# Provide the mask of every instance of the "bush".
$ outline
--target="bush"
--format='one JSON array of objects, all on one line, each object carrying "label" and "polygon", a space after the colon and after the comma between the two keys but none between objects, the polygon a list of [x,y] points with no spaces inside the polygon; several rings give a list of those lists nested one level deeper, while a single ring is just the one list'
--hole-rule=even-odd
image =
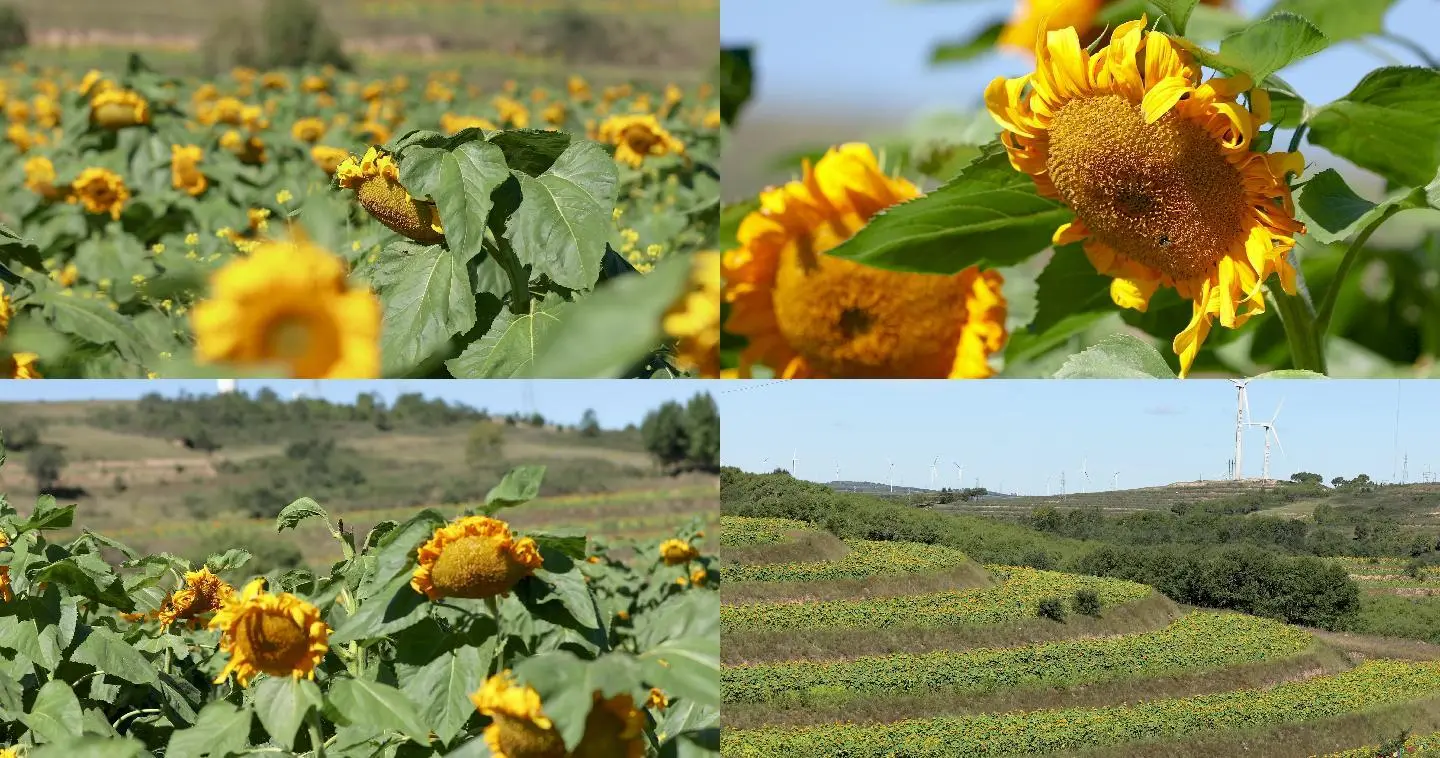
[{"label": "bush", "polygon": [[1051,597],[1043,599],[1038,603],[1037,611],[1037,615],[1042,618],[1047,618],[1062,623],[1065,621],[1067,614],[1062,598]]},{"label": "bush", "polygon": [[40,441],[39,429],[35,422],[27,419],[19,421],[13,427],[5,429],[4,442],[7,449],[15,451],[24,451],[35,447]]},{"label": "bush", "polygon": [[1101,603],[1097,594],[1094,590],[1086,589],[1076,590],[1072,600],[1072,609],[1076,614],[1098,618],[1101,613]]},{"label": "bush", "polygon": [[1021,560],[1020,565],[1043,570],[1049,570],[1054,568],[1055,564],[1054,558],[1046,550],[1035,550],[1026,553]]},{"label": "bush", "polygon": [[222,18],[205,40],[204,46],[203,71],[208,76],[214,76],[236,67],[256,68],[262,65],[262,53],[257,33],[251,20],[239,14],[230,14]]},{"label": "bush", "polygon": [[264,67],[275,68],[331,65],[342,70],[351,70],[351,63],[342,51],[339,38],[324,20],[318,7],[312,0],[267,0],[263,10],[261,27],[264,40]]},{"label": "bush", "polygon": [[8,5],[0,6],[0,54],[18,51],[28,46],[28,25],[23,15],[18,8]]}]

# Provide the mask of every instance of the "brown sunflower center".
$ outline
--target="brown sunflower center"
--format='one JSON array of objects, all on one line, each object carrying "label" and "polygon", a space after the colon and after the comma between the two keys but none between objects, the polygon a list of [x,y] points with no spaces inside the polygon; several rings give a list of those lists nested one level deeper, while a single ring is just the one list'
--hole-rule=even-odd
[{"label": "brown sunflower center", "polygon": [[634,151],[647,154],[655,143],[659,142],[659,137],[642,124],[626,128],[623,139]]},{"label": "brown sunflower center", "polygon": [[864,378],[903,377],[945,377],[950,374],[966,313],[966,293],[959,277],[890,272],[822,254],[843,241],[853,230],[835,229],[833,224],[817,228],[812,236],[799,238],[782,251],[772,296],[777,325],[791,347],[821,376]]},{"label": "brown sunflower center", "polygon": [[509,591],[524,574],[524,568],[512,561],[499,540],[486,536],[467,536],[444,546],[431,571],[431,583],[443,596],[469,598],[488,598]]},{"label": "brown sunflower center", "polygon": [[1220,151],[1215,140],[1198,124],[1171,111],[1153,124],[1145,124],[1140,106],[1117,94],[1070,100],[1053,116],[1046,168],[1060,195],[1097,239],[1127,257],[1179,280],[1205,277],[1222,255],[1244,239],[1247,208],[1242,177]]},{"label": "brown sunflower center", "polygon": [[623,736],[627,725],[623,719],[607,707],[597,703],[587,717],[586,728],[583,738],[571,755],[571,758],[627,758],[631,753],[630,746],[635,740]]},{"label": "brown sunflower center", "polygon": [[435,231],[432,226],[432,205],[413,201],[403,186],[384,177],[374,177],[365,181],[356,192],[362,206],[383,224],[394,231],[422,244],[437,244],[444,241],[444,235]]},{"label": "brown sunflower center", "polygon": [[287,674],[297,669],[308,650],[308,639],[305,630],[287,615],[275,612],[261,613],[256,623],[249,624],[247,640],[255,668],[272,675]]},{"label": "brown sunflower center", "polygon": [[543,729],[527,719],[498,714],[493,717],[498,730],[498,742],[506,758],[565,758],[566,754],[564,741],[554,729]]}]

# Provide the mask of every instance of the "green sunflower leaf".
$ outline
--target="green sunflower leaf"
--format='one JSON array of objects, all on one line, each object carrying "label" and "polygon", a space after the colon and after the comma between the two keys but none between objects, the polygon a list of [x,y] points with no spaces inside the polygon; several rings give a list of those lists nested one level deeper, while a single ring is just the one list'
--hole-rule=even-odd
[{"label": "green sunflower leaf", "polygon": [[518,466],[506,473],[500,482],[488,492],[485,499],[487,516],[503,508],[517,506],[535,499],[539,494],[547,468],[543,465]]},{"label": "green sunflower leaf", "polygon": [[1199,0],[1150,0],[1150,4],[1171,20],[1178,34],[1185,35],[1189,20]]},{"label": "green sunflower leaf", "polygon": [[248,707],[238,708],[225,700],[215,700],[208,705],[200,712],[198,722],[190,728],[173,732],[165,755],[171,758],[201,758],[205,756],[224,756],[238,752],[246,747],[252,722],[252,712]]},{"label": "green sunflower leaf", "polygon": [[1289,12],[1306,18],[1334,42],[1377,34],[1383,32],[1383,19],[1395,0],[1278,0],[1266,15],[1281,12]]},{"label": "green sunflower leaf", "polygon": [[387,374],[408,372],[442,347],[455,335],[465,333],[475,326],[477,319],[474,290],[464,255],[436,245],[425,247],[395,243],[385,248],[376,267],[374,278],[384,305],[383,333],[381,343],[384,369]]},{"label": "green sunflower leaf", "polygon": [[52,679],[40,688],[28,713],[20,715],[20,719],[40,739],[51,742],[81,737],[81,705],[70,685],[59,679]]},{"label": "green sunflower leaf", "polygon": [[276,532],[282,532],[287,529],[293,529],[301,522],[308,519],[318,517],[323,519],[329,527],[330,519],[327,511],[314,500],[308,497],[302,497],[283,508],[276,518]]},{"label": "green sunflower leaf", "polygon": [[509,239],[520,262],[564,287],[576,290],[588,290],[596,285],[617,198],[619,177],[615,162],[597,143],[577,142],[566,149],[539,178],[514,171],[522,193],[520,204],[507,221],[505,235]]},{"label": "green sunflower leaf", "polygon": [[1317,110],[1310,119],[1309,141],[1404,187],[1424,186],[1435,177],[1440,164],[1440,71],[1425,68],[1389,67],[1372,71],[1346,96]]},{"label": "green sunflower leaf", "polygon": [[257,684],[254,702],[255,713],[271,738],[288,750],[293,749],[295,734],[312,708],[320,708],[323,704],[322,696],[317,686],[309,680],[290,677],[266,677]]},{"label": "green sunflower leaf", "polygon": [[430,197],[436,203],[449,246],[466,262],[481,253],[492,204],[491,193],[511,175],[503,151],[497,145],[477,140],[463,143],[450,150],[431,148],[418,148],[408,151],[401,165],[401,180],[414,197]]},{"label": "green sunflower leaf", "polygon": [[457,357],[446,362],[445,366],[455,378],[466,379],[491,378],[510,378],[534,376],[533,366],[539,355],[547,333],[561,324],[565,311],[573,305],[552,293],[543,301],[532,303],[530,313],[516,315],[507,310],[501,312],[483,338],[472,343]]},{"label": "green sunflower leaf", "polygon": [[1133,336],[1126,334],[1116,334],[1105,338],[1095,345],[1071,357],[1053,377],[1057,379],[1148,378],[1174,379],[1176,375],[1162,355],[1151,345]]},{"label": "green sunflower leaf", "polygon": [[1325,49],[1330,42],[1315,24],[1293,13],[1276,13],[1222,40],[1218,53],[1207,50],[1182,37],[1173,38],[1176,44],[1190,52],[1203,65],[1229,74],[1246,73],[1256,82],[1260,82],[1294,62]]},{"label": "green sunflower leaf", "polygon": [[1039,196],[1030,176],[1015,170],[997,140],[984,147],[981,156],[939,189],[880,213],[850,239],[828,252],[832,255],[882,269],[910,272],[953,274],[973,265],[988,268],[1014,264],[1049,246],[1056,228],[1073,219],[1073,213],[1059,202]]},{"label": "green sunflower leaf", "polygon": [[938,43],[932,47],[929,60],[931,64],[946,64],[964,61],[992,51],[995,47],[1005,26],[1004,22],[995,22],[985,27],[967,39],[956,41]]},{"label": "green sunflower leaf", "polygon": [[401,690],[376,682],[346,678],[333,681],[326,696],[325,711],[335,723],[346,726],[362,727],[373,735],[395,730],[422,745],[428,744],[430,731],[421,718],[413,702]]}]

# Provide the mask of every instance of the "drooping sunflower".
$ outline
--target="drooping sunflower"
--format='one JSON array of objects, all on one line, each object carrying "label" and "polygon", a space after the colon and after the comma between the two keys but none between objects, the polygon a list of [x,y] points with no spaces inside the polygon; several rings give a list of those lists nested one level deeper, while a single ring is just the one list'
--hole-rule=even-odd
[{"label": "drooping sunflower", "polygon": [[265,591],[265,579],[256,579],[249,583],[240,594],[228,597],[210,622],[209,628],[221,631],[220,650],[231,657],[215,683],[222,683],[234,672],[238,684],[244,688],[258,673],[313,679],[315,670],[327,654],[330,629],[315,606],[289,593],[271,594]]},{"label": "drooping sunflower", "polygon": [[599,125],[597,136],[598,141],[617,146],[614,159],[638,169],[647,156],[684,155],[685,146],[658,122],[652,114],[611,116]]},{"label": "drooping sunflower", "polygon": [[192,315],[197,354],[203,361],[262,367],[277,364],[293,378],[373,378],[380,374],[379,340],[381,329],[381,306],[371,291],[349,286],[345,261],[301,238],[290,242],[270,241],[259,243],[247,258],[237,258],[212,277],[210,298],[195,305]]},{"label": "drooping sunflower", "polygon": [[690,282],[685,291],[664,315],[662,324],[666,333],[676,340],[676,361],[679,368],[707,378],[719,377],[719,361],[720,303],[721,295],[720,256],[716,251],[694,253]]},{"label": "drooping sunflower", "polygon": [[755,363],[769,365],[781,378],[984,378],[993,373],[987,359],[1005,345],[1006,306],[1000,273],[971,267],[951,276],[900,273],[869,267],[825,254],[860,230],[877,212],[921,194],[911,182],[882,174],[872,149],[862,144],[848,144],[831,150],[812,166],[807,160],[802,179],[761,193],[760,208],[743,219],[738,232],[739,247],[724,253],[725,298],[732,308],[725,324],[727,331],[749,338],[738,373],[747,377]]},{"label": "drooping sunflower", "polygon": [[[7,602],[13,599],[13,595],[9,575],[9,567],[7,563],[6,565],[0,565],[0,601]],[[8,546],[9,542],[8,536],[4,533],[0,531],[0,548]]]},{"label": "drooping sunflower", "polygon": [[399,182],[399,166],[391,155],[370,147],[362,160],[352,155],[339,165],[335,173],[340,186],[355,190],[359,202],[368,212],[388,228],[410,239],[423,244],[440,244],[445,238],[438,211],[435,204],[414,199]]},{"label": "drooping sunflower", "polygon": [[91,100],[91,121],[102,128],[113,130],[149,123],[150,117],[148,100],[137,93],[129,90],[109,89],[94,95]]},{"label": "drooping sunflower", "polygon": [[55,200],[60,198],[64,195],[64,191],[55,185],[56,175],[53,163],[48,157],[34,157],[26,160],[23,166],[26,187],[41,197],[47,200]]},{"label": "drooping sunflower", "polygon": [[[1074,27],[1086,46],[1100,38],[1105,29],[1097,23],[1097,17],[1102,8],[1108,4],[1112,4],[1114,0],[1017,0],[1014,12],[1002,30],[997,45],[1033,54],[1037,36],[1046,31]],[[1200,0],[1204,5],[1219,6],[1230,5],[1230,0]]]},{"label": "drooping sunflower", "polygon": [[165,599],[156,615],[163,625],[168,626],[179,621],[186,621],[195,624],[200,621],[200,617],[217,610],[234,595],[234,588],[209,571],[208,567],[202,567],[200,571],[188,572],[184,575],[185,584]]},{"label": "drooping sunflower", "polygon": [[472,516],[460,519],[436,530],[430,539],[420,547],[417,555],[418,565],[410,582],[413,589],[434,601],[444,597],[489,598],[505,595],[522,579],[543,565],[536,542],[528,537],[516,539],[505,522],[484,516]]},{"label": "drooping sunflower", "polygon": [[662,542],[659,547],[659,553],[665,564],[673,566],[689,563],[699,557],[699,551],[689,541],[678,539],[669,539]]},{"label": "drooping sunflower", "polygon": [[567,752],[563,741],[552,720],[544,714],[541,698],[531,686],[517,684],[510,671],[506,670],[490,678],[470,697],[479,712],[492,720],[482,735],[494,758],[587,758],[603,756],[607,758],[641,758],[645,755],[644,714],[635,708],[632,696],[626,693],[606,698],[596,691],[582,738],[573,751]]},{"label": "drooping sunflower", "polygon": [[203,156],[203,149],[197,145],[184,145],[172,144],[172,184],[174,188],[196,197],[204,193],[208,185],[208,178],[198,169]]},{"label": "drooping sunflower", "polygon": [[[1110,293],[1117,306],[1144,311],[1159,286],[1171,287],[1193,303],[1192,320],[1172,342],[1185,377],[1215,320],[1232,329],[1265,310],[1264,282],[1275,273],[1285,293],[1295,293],[1296,272],[1289,255],[1304,225],[1296,221],[1286,175],[1304,171],[1300,154],[1253,152],[1252,141],[1269,116],[1269,95],[1244,76],[1203,80],[1199,63],[1162,33],[1147,33],[1144,18],[1118,26],[1110,44],[1092,55],[1081,46],[1074,28],[1048,32],[1037,41],[1037,72],[1015,79],[996,78],[986,90],[987,109],[1003,129],[1002,139],[1014,167],[1031,175],[1041,195],[1060,199],[1076,213],[1076,220],[1060,227],[1053,236],[1056,246],[1083,240],[1087,256],[1099,273],[1114,277]],[[1248,91],[1248,110],[1236,98]]]},{"label": "drooping sunflower", "polygon": [[83,170],[72,183],[70,201],[80,203],[88,213],[96,214],[107,213],[115,220],[119,219],[126,203],[130,197],[130,193],[123,180],[119,175],[105,168],[90,167]]}]

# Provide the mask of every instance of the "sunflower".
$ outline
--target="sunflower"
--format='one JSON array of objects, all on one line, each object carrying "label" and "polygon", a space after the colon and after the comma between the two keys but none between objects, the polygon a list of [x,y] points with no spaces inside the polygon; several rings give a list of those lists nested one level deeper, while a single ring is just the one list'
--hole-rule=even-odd
[{"label": "sunflower", "polygon": [[484,516],[464,517],[436,530],[432,536],[418,551],[417,564],[410,586],[433,601],[444,597],[489,598],[506,594],[520,581],[543,564],[535,541],[528,537],[516,539],[505,522]]},{"label": "sunflower", "polygon": [[719,336],[721,285],[720,276],[720,257],[717,251],[694,253],[689,287],[663,316],[663,327],[666,333],[677,340],[676,350],[677,364],[681,369],[695,373],[702,377],[717,377],[719,373]]},{"label": "sunflower", "polygon": [[[13,305],[8,295],[5,294],[3,282],[0,282],[0,338],[2,338],[7,334],[10,321],[13,316]],[[1,547],[5,543],[0,543]]]},{"label": "sunflower", "polygon": [[248,136],[242,135],[238,130],[232,129],[222,134],[219,143],[222,148],[236,156],[243,163],[249,165],[257,165],[264,164],[267,159],[266,147],[261,139],[255,135]]},{"label": "sunflower", "polygon": [[385,226],[406,237],[422,244],[439,244],[445,239],[437,208],[434,204],[415,200],[399,182],[399,167],[391,155],[371,147],[362,160],[350,155],[337,169],[335,175],[341,187],[355,190],[360,204]]},{"label": "sunflower", "polygon": [[514,128],[523,129],[528,127],[530,118],[529,111],[523,103],[510,97],[496,97],[493,102],[501,121],[507,123]]},{"label": "sunflower", "polygon": [[590,85],[583,77],[576,75],[571,75],[567,81],[567,91],[572,101],[579,102],[588,101],[592,97]]},{"label": "sunflower", "polygon": [[201,146],[172,144],[172,184],[174,188],[183,191],[192,196],[198,196],[204,193],[208,185],[208,179],[199,169],[199,163],[204,158]]},{"label": "sunflower", "polygon": [[329,93],[331,90],[331,81],[326,77],[315,75],[310,75],[303,78],[301,84],[301,89],[306,92],[313,93]]},{"label": "sunflower", "polygon": [[334,175],[338,168],[350,155],[347,149],[323,145],[315,145],[311,150],[311,160],[329,175]]},{"label": "sunflower", "polygon": [[[11,587],[9,575],[9,567],[7,563],[6,565],[0,565],[0,601],[8,602],[13,599],[13,593]],[[4,533],[0,531],[0,548],[8,546],[9,542],[8,536]]]},{"label": "sunflower", "polygon": [[233,597],[234,591],[231,586],[209,571],[208,567],[202,567],[201,571],[187,572],[184,578],[186,586],[177,590],[164,600],[156,615],[163,625],[168,626],[182,620],[195,624],[199,617],[217,610],[229,599]]},{"label": "sunflower", "polygon": [[214,683],[222,683],[234,672],[238,684],[243,688],[258,674],[313,678],[315,670],[327,653],[330,630],[315,606],[289,593],[275,595],[265,592],[266,581],[262,578],[251,581],[238,596],[232,594],[225,599],[208,626],[221,632],[220,650],[232,656]]},{"label": "sunflower", "polygon": [[583,735],[573,751],[567,752],[562,738],[551,720],[544,714],[542,701],[537,692],[528,685],[517,685],[509,669],[489,678],[470,698],[480,713],[492,719],[482,735],[494,758],[576,758],[594,756],[622,758],[641,758],[645,755],[644,714],[635,708],[632,696],[626,693],[607,698],[595,691]]},{"label": "sunflower", "polygon": [[[1100,11],[1111,0],[1018,0],[1013,14],[1000,33],[997,45],[1029,53],[1034,51],[1036,37],[1044,31],[1074,27],[1087,46],[1101,37],[1104,29],[1096,25],[1096,18]],[[1229,0],[1202,0],[1203,4],[1215,6],[1229,5]]]},{"label": "sunflower", "polygon": [[379,375],[380,302],[369,290],[349,287],[345,261],[301,239],[289,242],[269,241],[258,244],[248,257],[236,259],[216,273],[211,280],[211,299],[196,304],[192,315],[198,355],[203,361],[253,366],[280,365],[293,378],[372,378]]},{"label": "sunflower", "polygon": [[481,117],[455,115],[447,112],[440,117],[440,129],[443,133],[452,135],[466,128],[474,127],[492,131],[499,127],[491,121]]},{"label": "sunflower", "polygon": [[615,156],[616,160],[636,168],[640,167],[646,157],[671,154],[684,155],[685,145],[672,135],[651,115],[630,115],[626,116],[612,116],[599,125],[597,140],[616,146]]},{"label": "sunflower", "polygon": [[26,160],[23,166],[26,187],[46,200],[54,200],[59,198],[65,193],[55,185],[56,177],[55,169],[51,159],[44,157],[36,157]]},{"label": "sunflower", "polygon": [[326,122],[319,118],[309,117],[297,120],[292,127],[292,136],[299,141],[313,144],[323,138],[328,128]]},{"label": "sunflower", "polygon": [[674,566],[688,563],[699,557],[699,551],[687,541],[679,539],[667,539],[659,545],[659,553],[664,562],[668,565]]},{"label": "sunflower", "polygon": [[290,83],[288,76],[281,72],[267,72],[261,76],[261,86],[265,89],[279,91],[283,91],[288,90]]},{"label": "sunflower", "polygon": [[1000,274],[971,267],[951,276],[890,272],[830,256],[825,253],[858,232],[878,211],[921,194],[910,181],[884,176],[870,147],[862,144],[849,144],[828,151],[813,167],[806,161],[802,179],[761,193],[760,208],[743,219],[738,232],[740,247],[726,252],[721,263],[727,286],[724,295],[733,308],[725,323],[727,331],[747,337],[750,342],[741,357],[740,376],[748,376],[754,363],[764,363],[786,378],[981,378],[993,374],[987,359],[1004,345],[1006,306]]},{"label": "sunflower", "polygon": [[72,193],[69,201],[81,203],[87,212],[92,214],[109,213],[112,219],[119,220],[126,203],[130,197],[130,193],[123,180],[119,175],[105,168],[91,167],[83,170],[71,185]]},{"label": "sunflower", "polygon": [[113,130],[150,123],[149,105],[145,98],[135,92],[127,90],[112,89],[100,92],[91,98],[91,122],[106,129]]},{"label": "sunflower", "polygon": [[669,700],[662,690],[655,688],[651,688],[645,707],[659,710],[663,710],[669,707]]},{"label": "sunflower", "polygon": [[[1193,303],[1191,322],[1172,342],[1185,377],[1215,320],[1232,329],[1265,310],[1264,282],[1275,273],[1285,293],[1295,293],[1296,272],[1289,255],[1304,225],[1296,221],[1286,175],[1304,170],[1299,153],[1258,153],[1250,149],[1260,126],[1269,120],[1269,97],[1246,76],[1201,80],[1201,66],[1163,34],[1147,33],[1145,18],[1117,26],[1111,43],[1092,55],[1081,46],[1074,28],[1049,32],[1037,42],[1037,71],[1015,80],[995,79],[986,90],[987,109],[1004,130],[1001,137],[1014,167],[1031,175],[1041,195],[1060,199],[1076,213],[1076,220],[1060,227],[1053,236],[1056,246],[1083,240],[1087,256],[1098,272],[1114,278],[1110,293],[1117,306],[1144,311],[1159,286],[1171,287]],[[1249,91],[1248,110],[1237,103],[1236,96]]]},{"label": "sunflower", "polygon": [[0,378],[17,379],[43,379],[36,366],[38,355],[33,353],[19,352],[0,356]]}]

